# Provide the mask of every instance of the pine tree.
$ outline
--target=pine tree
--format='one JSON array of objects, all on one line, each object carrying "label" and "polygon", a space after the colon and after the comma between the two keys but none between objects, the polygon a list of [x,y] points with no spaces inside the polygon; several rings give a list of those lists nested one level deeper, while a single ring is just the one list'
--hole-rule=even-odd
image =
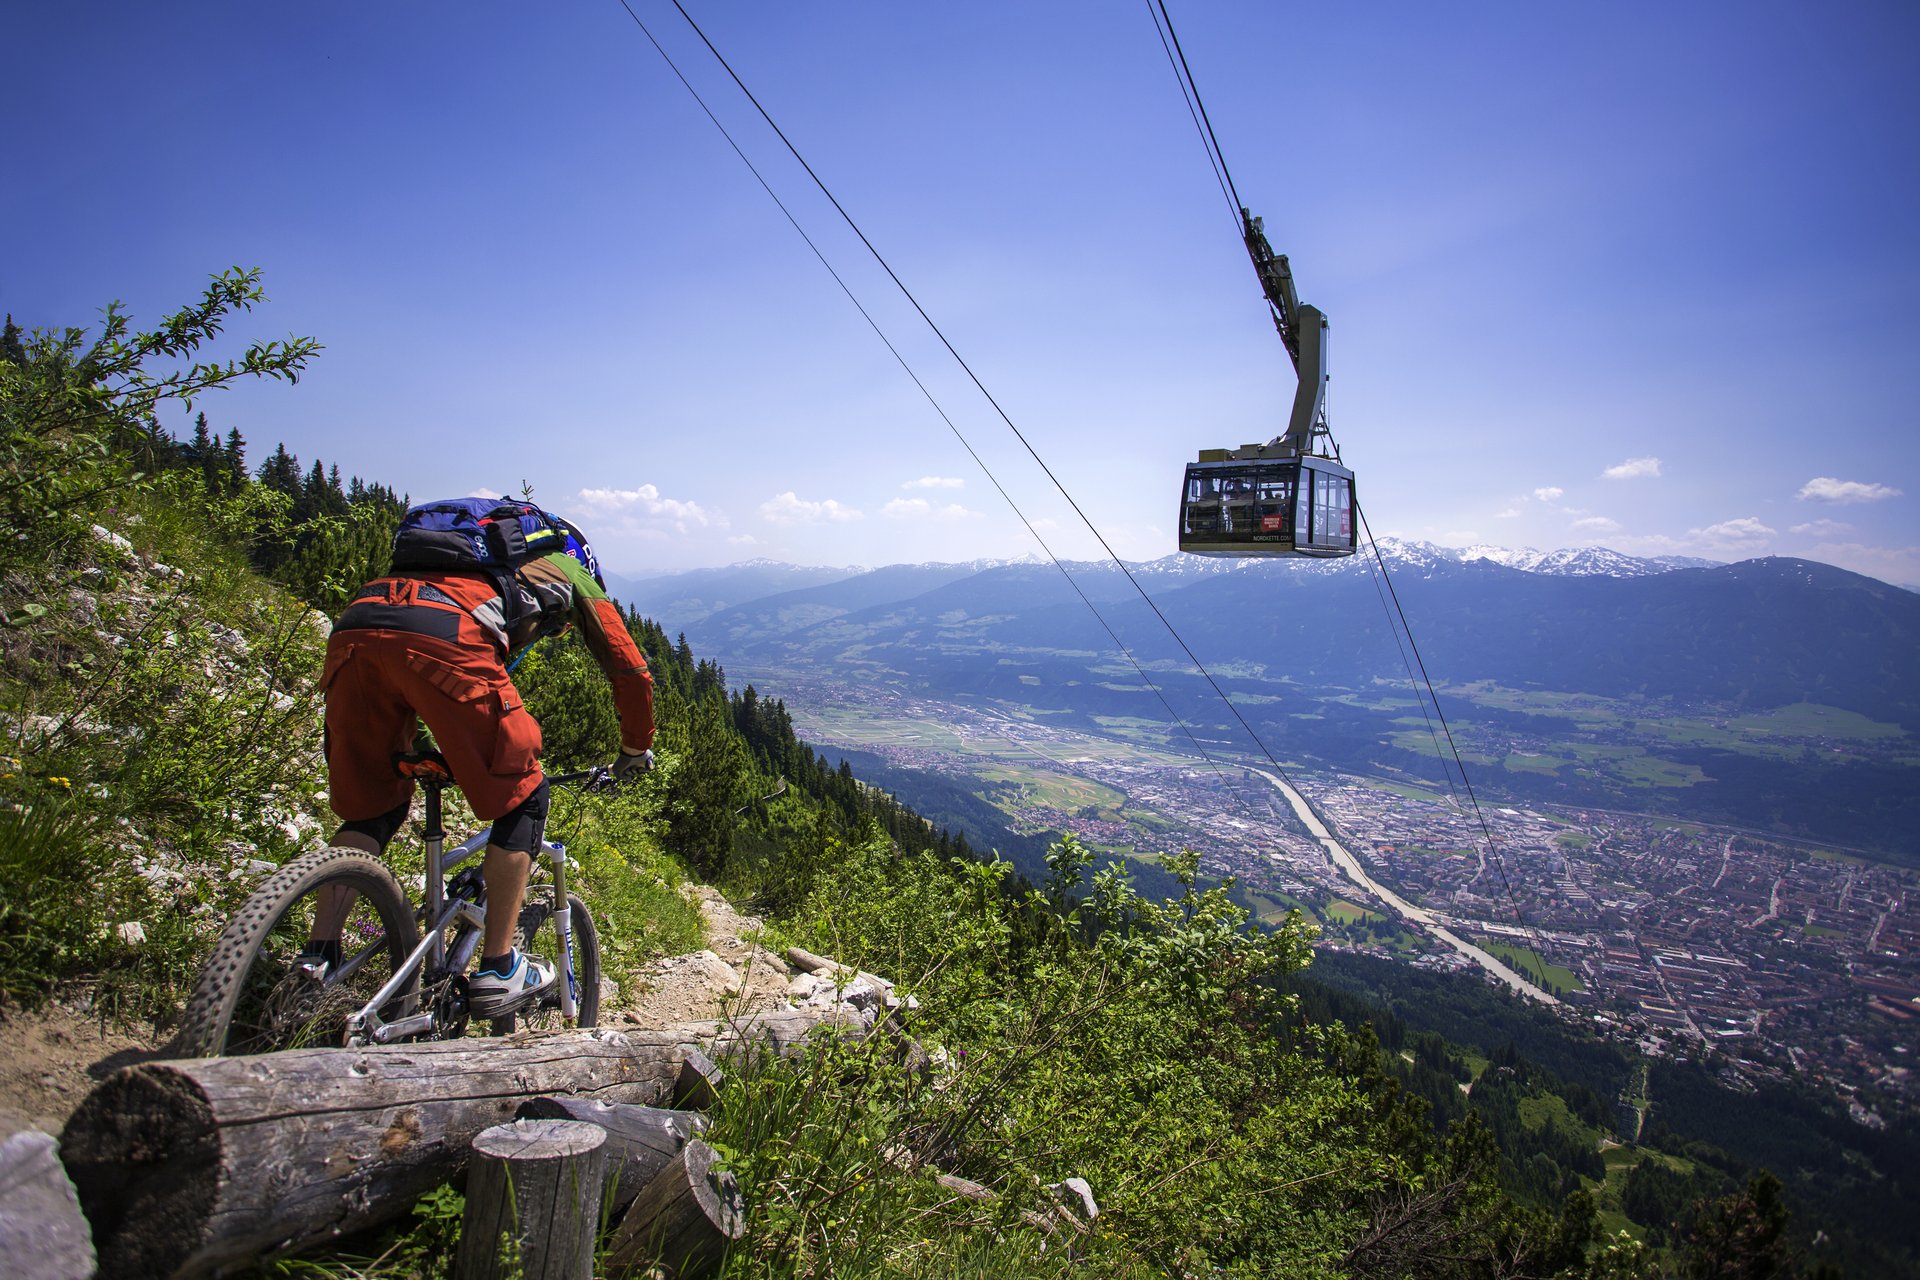
[{"label": "pine tree", "polygon": [[230,429],[226,437],[223,453],[223,462],[225,470],[224,492],[237,493],[245,481],[247,474],[245,458],[246,444],[241,432],[237,427]]},{"label": "pine tree", "polygon": [[280,442],[271,458],[261,467],[257,478],[262,484],[295,500],[297,506],[302,490],[302,480],[297,457],[288,452],[284,444]]}]

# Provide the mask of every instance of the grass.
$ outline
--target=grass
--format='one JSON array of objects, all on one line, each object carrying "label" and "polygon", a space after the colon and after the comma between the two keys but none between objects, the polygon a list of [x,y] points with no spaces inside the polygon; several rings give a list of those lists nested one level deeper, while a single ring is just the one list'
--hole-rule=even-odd
[{"label": "grass", "polygon": [[1907,733],[1899,725],[1875,721],[1859,713],[1816,703],[1799,703],[1766,712],[1741,716],[1727,721],[1728,727],[1743,733],[1771,737],[1820,737],[1870,741],[1904,737]]},{"label": "grass", "polygon": [[1573,1115],[1562,1098],[1555,1093],[1519,1099],[1517,1108],[1520,1119],[1528,1129],[1537,1130],[1550,1127],[1598,1146],[1599,1135]]},{"label": "grass", "polygon": [[1508,942],[1477,938],[1474,945],[1502,960],[1550,991],[1561,992],[1579,992],[1585,990],[1584,984],[1576,974],[1564,967],[1547,963],[1533,950]]},{"label": "grass", "polygon": [[1370,789],[1398,795],[1404,798],[1434,803],[1441,803],[1445,797],[1442,791],[1387,779],[1370,777],[1361,779],[1363,785]]},{"label": "grass", "polygon": [[1335,899],[1322,909],[1321,913],[1327,918],[1346,924],[1369,922],[1386,919],[1384,914],[1363,907],[1343,899]]},{"label": "grass", "polygon": [[1515,752],[1506,756],[1503,762],[1503,767],[1510,772],[1523,772],[1534,773],[1550,776],[1556,776],[1560,768],[1573,762],[1558,756],[1537,754],[1528,754]]}]

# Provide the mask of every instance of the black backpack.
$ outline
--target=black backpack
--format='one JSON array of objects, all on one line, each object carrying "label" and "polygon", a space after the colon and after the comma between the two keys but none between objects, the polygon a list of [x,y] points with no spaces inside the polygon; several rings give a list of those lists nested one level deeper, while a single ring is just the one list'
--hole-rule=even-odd
[{"label": "black backpack", "polygon": [[522,593],[513,579],[513,570],[530,559],[566,548],[566,527],[560,519],[527,502],[496,498],[459,498],[419,504],[407,510],[392,540],[391,571],[476,572],[492,579],[500,591],[508,631],[519,624],[524,612]]}]

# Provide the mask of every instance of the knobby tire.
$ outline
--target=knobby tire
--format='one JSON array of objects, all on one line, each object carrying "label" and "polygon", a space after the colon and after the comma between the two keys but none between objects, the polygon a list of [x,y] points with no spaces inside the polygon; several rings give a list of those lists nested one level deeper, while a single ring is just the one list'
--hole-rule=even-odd
[{"label": "knobby tire", "polygon": [[[345,1016],[363,1004],[400,967],[419,940],[418,926],[405,894],[389,870],[373,856],[358,850],[334,847],[306,853],[283,866],[256,889],[226,927],[189,1000],[170,1052],[177,1058],[265,1052],[311,1045],[343,1043]],[[358,972],[341,985],[317,991],[290,974],[291,959],[303,945],[310,908],[301,906],[327,886],[351,888],[360,895],[349,922],[348,956],[365,947],[376,948]],[[383,1015],[390,1017],[413,1003],[418,981],[404,989]]]}]

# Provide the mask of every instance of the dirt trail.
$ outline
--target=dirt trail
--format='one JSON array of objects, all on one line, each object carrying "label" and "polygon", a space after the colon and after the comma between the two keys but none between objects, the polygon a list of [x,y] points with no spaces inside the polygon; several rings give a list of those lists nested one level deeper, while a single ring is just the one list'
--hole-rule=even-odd
[{"label": "dirt trail", "polygon": [[70,1113],[101,1079],[124,1065],[154,1058],[167,1037],[146,1028],[102,1024],[97,1014],[78,1010],[55,1002],[31,1013],[19,1013],[0,1019],[0,1106],[50,1133],[58,1134]]},{"label": "dirt trail", "polygon": [[688,885],[682,892],[701,909],[709,945],[705,950],[655,961],[641,973],[635,990],[623,990],[610,1002],[604,1021],[610,1025],[658,1026],[734,1013],[787,1007],[790,968],[785,960],[753,943],[763,924],[758,918],[740,915],[718,892],[705,885]]},{"label": "dirt trail", "polygon": [[[718,892],[704,885],[689,885],[682,891],[700,907],[707,932],[708,949],[655,961],[616,991],[609,989],[602,1019],[606,1025],[652,1027],[734,1013],[788,1007],[790,968],[785,960],[751,942],[762,926],[757,918],[740,915]],[[102,1024],[96,1014],[55,1002],[37,1011],[0,1017],[0,1107],[55,1135],[93,1086],[120,1067],[157,1057],[168,1036],[149,1028]]]}]

